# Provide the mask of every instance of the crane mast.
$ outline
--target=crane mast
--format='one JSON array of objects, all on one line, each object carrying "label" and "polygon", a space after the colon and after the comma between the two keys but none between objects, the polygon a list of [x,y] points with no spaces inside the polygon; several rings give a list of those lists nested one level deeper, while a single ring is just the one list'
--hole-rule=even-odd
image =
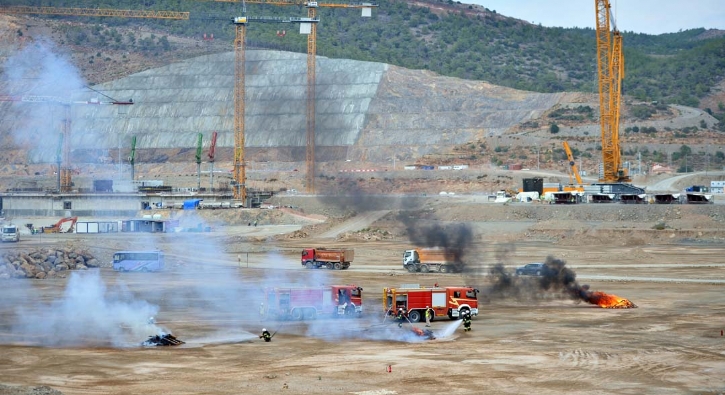
[{"label": "crane mast", "polygon": [[131,146],[131,150],[129,158],[129,162],[131,166],[131,181],[135,180],[135,165],[136,147],[136,143],[137,141],[136,136],[132,136]]},{"label": "crane mast", "polygon": [[[315,193],[314,179],[315,169],[315,151],[316,75],[316,59],[317,27],[316,23],[312,23],[308,32],[307,53],[307,88],[306,111],[306,133],[305,137],[306,153],[306,193]],[[330,3],[321,3],[316,1],[300,0],[198,0],[202,1],[232,3],[242,2],[245,7],[247,3],[264,4],[279,6],[285,6],[304,5],[308,10],[308,20],[317,21],[316,9],[320,7],[331,8],[355,8],[362,9],[362,17],[371,17],[371,9],[379,6],[375,3],[369,2]],[[235,137],[235,163],[234,171],[236,186],[234,190],[235,198],[242,198],[236,196],[244,194],[244,201],[246,197],[244,162],[244,146],[236,145],[240,142],[244,144],[244,136],[240,138]],[[244,87],[238,88],[236,84],[244,83],[244,79],[235,78],[235,100],[239,98],[236,92],[241,92],[243,101]],[[243,120],[237,121],[237,111],[241,108],[235,104],[235,136],[239,122],[243,131]],[[244,43],[238,44],[235,39],[235,53],[240,50],[244,52]],[[244,34],[243,28],[237,27],[237,37]],[[237,165],[237,156],[241,157],[241,163]],[[236,59],[238,68],[240,55]],[[241,54],[242,62],[245,56]],[[241,104],[242,112],[245,106]]]},{"label": "crane mast", "polygon": [[201,186],[201,161],[203,146],[203,134],[198,132],[197,141],[197,148],[195,156],[197,167],[197,191],[199,191]]},{"label": "crane mast", "polygon": [[208,154],[210,165],[210,192],[213,192],[213,183],[215,152],[218,134],[216,130],[212,134],[210,146]]},{"label": "crane mast", "polygon": [[621,102],[621,84],[624,76],[622,46],[622,37],[615,27],[613,36],[610,30],[611,22],[611,6],[609,0],[595,0],[596,18],[597,65],[598,69],[602,156],[603,170],[600,176],[600,181],[607,183],[627,182],[631,181],[627,173],[621,166],[621,150],[619,138],[619,118]]}]

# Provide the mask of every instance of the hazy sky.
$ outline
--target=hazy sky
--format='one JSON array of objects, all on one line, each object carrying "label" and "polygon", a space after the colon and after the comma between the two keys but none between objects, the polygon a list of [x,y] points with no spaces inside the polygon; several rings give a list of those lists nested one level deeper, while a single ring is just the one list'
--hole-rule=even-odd
[{"label": "hazy sky", "polygon": [[[725,29],[725,1],[721,0],[610,0],[615,14],[615,19],[619,30],[653,34],[670,33],[699,27]],[[482,5],[501,14],[545,26],[564,27],[595,27],[595,0],[459,0],[463,3]]]}]

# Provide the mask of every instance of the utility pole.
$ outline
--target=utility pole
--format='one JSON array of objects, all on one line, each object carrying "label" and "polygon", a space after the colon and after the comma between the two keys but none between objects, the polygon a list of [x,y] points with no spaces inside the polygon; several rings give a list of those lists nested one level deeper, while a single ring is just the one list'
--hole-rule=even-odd
[{"label": "utility pole", "polygon": [[537,144],[537,171],[540,170],[540,146],[541,145]]}]

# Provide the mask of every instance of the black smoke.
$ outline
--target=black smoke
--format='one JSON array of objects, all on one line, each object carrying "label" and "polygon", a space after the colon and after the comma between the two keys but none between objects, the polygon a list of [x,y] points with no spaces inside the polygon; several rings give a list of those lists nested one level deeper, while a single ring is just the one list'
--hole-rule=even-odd
[{"label": "black smoke", "polygon": [[579,301],[589,301],[589,286],[579,284],[576,280],[576,273],[566,266],[566,261],[548,256],[544,263],[544,269],[541,276],[519,276],[505,267],[503,263],[497,263],[489,269],[488,278],[490,286],[481,289],[486,289],[485,294],[492,299],[498,299],[537,300],[554,297],[563,298],[568,298]]},{"label": "black smoke", "polygon": [[442,224],[435,224],[427,226],[421,226],[415,221],[411,221],[409,217],[402,217],[409,220],[404,220],[408,237],[410,241],[415,247],[430,248],[439,248],[445,251],[446,256],[452,257],[455,263],[453,271],[459,273],[466,273],[472,266],[467,264],[467,256],[471,251],[474,238],[474,234],[472,229],[469,225],[464,223]]}]

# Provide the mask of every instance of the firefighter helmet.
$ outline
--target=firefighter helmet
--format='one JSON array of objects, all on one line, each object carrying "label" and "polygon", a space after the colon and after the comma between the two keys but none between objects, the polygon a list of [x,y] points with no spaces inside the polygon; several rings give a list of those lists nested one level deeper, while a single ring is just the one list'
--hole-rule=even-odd
[{"label": "firefighter helmet", "polygon": [[263,328],[262,331],[265,332],[266,330],[266,328]]}]

